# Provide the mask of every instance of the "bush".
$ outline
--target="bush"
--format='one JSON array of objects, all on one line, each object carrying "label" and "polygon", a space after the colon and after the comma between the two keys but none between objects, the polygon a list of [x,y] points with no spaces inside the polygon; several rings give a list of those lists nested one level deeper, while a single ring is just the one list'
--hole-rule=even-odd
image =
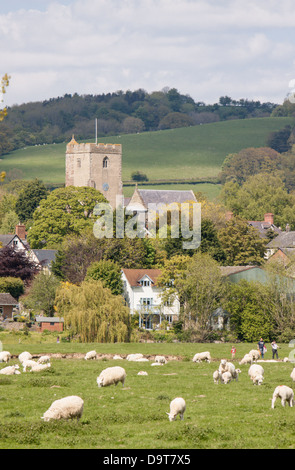
[{"label": "bush", "polygon": [[148,181],[148,179],[147,175],[140,172],[140,171],[136,171],[131,174],[131,179],[134,181]]},{"label": "bush", "polygon": [[24,292],[24,284],[22,280],[23,279],[7,276],[9,277],[0,277],[0,292],[3,293],[9,293],[17,300]]}]

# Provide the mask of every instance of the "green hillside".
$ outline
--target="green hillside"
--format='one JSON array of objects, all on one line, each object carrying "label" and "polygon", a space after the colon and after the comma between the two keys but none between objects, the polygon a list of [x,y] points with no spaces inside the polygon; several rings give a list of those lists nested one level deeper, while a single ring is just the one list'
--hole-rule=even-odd
[{"label": "green hillside", "polygon": [[[227,154],[236,152],[244,148],[265,146],[269,133],[283,128],[288,124],[293,124],[294,119],[285,117],[269,118],[250,119],[225,121],[183,128],[161,131],[124,135],[99,139],[99,142],[110,143],[121,143],[123,152],[123,181],[130,180],[132,171],[139,170],[147,175],[150,180],[185,179],[200,179],[216,177]],[[59,184],[64,184],[66,143],[29,147],[15,151],[3,157],[0,163],[0,170],[8,171],[12,169],[21,170],[24,179],[40,178],[44,183]],[[198,189],[194,186],[194,190],[202,190],[200,185]],[[181,189],[179,184],[172,187]],[[130,188],[125,192],[130,193]]]}]

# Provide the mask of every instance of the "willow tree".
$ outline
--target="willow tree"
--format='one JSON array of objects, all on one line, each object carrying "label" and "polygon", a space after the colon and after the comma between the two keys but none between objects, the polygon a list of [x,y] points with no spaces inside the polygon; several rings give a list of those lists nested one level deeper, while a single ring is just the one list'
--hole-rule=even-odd
[{"label": "willow tree", "polygon": [[88,280],[83,282],[78,286],[68,283],[62,283],[61,287],[57,290],[55,304],[58,314],[64,318],[64,325],[72,330],[74,334],[79,335],[82,342],[108,342],[112,343],[117,342],[128,342],[130,339],[130,316],[129,309],[123,303],[123,298],[112,294],[110,289],[104,287],[101,281]]}]

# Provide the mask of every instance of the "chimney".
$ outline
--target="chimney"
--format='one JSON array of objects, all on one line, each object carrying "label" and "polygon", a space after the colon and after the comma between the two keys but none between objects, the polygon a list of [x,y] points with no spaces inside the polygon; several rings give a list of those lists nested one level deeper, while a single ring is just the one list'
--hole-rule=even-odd
[{"label": "chimney", "polygon": [[229,211],[226,211],[225,216],[226,221],[228,221],[232,219],[234,215],[233,212]]},{"label": "chimney", "polygon": [[274,217],[273,213],[268,213],[264,214],[264,222],[270,223],[272,226],[274,223]]},{"label": "chimney", "polygon": [[25,240],[27,235],[26,232],[25,225],[24,225],[19,222],[17,226],[16,224],[15,230],[15,234],[18,235],[21,240]]}]

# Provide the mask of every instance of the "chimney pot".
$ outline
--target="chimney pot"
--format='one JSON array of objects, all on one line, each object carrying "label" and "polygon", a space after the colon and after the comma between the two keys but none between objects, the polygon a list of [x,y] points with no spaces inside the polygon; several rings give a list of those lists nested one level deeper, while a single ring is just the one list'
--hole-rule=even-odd
[{"label": "chimney pot", "polygon": [[25,225],[24,225],[20,223],[17,226],[16,224],[15,232],[16,236],[17,234],[21,240],[25,240],[27,235],[26,232]]},{"label": "chimney pot", "polygon": [[264,214],[264,222],[267,222],[273,225],[274,223],[274,214],[272,213],[268,213]]}]

